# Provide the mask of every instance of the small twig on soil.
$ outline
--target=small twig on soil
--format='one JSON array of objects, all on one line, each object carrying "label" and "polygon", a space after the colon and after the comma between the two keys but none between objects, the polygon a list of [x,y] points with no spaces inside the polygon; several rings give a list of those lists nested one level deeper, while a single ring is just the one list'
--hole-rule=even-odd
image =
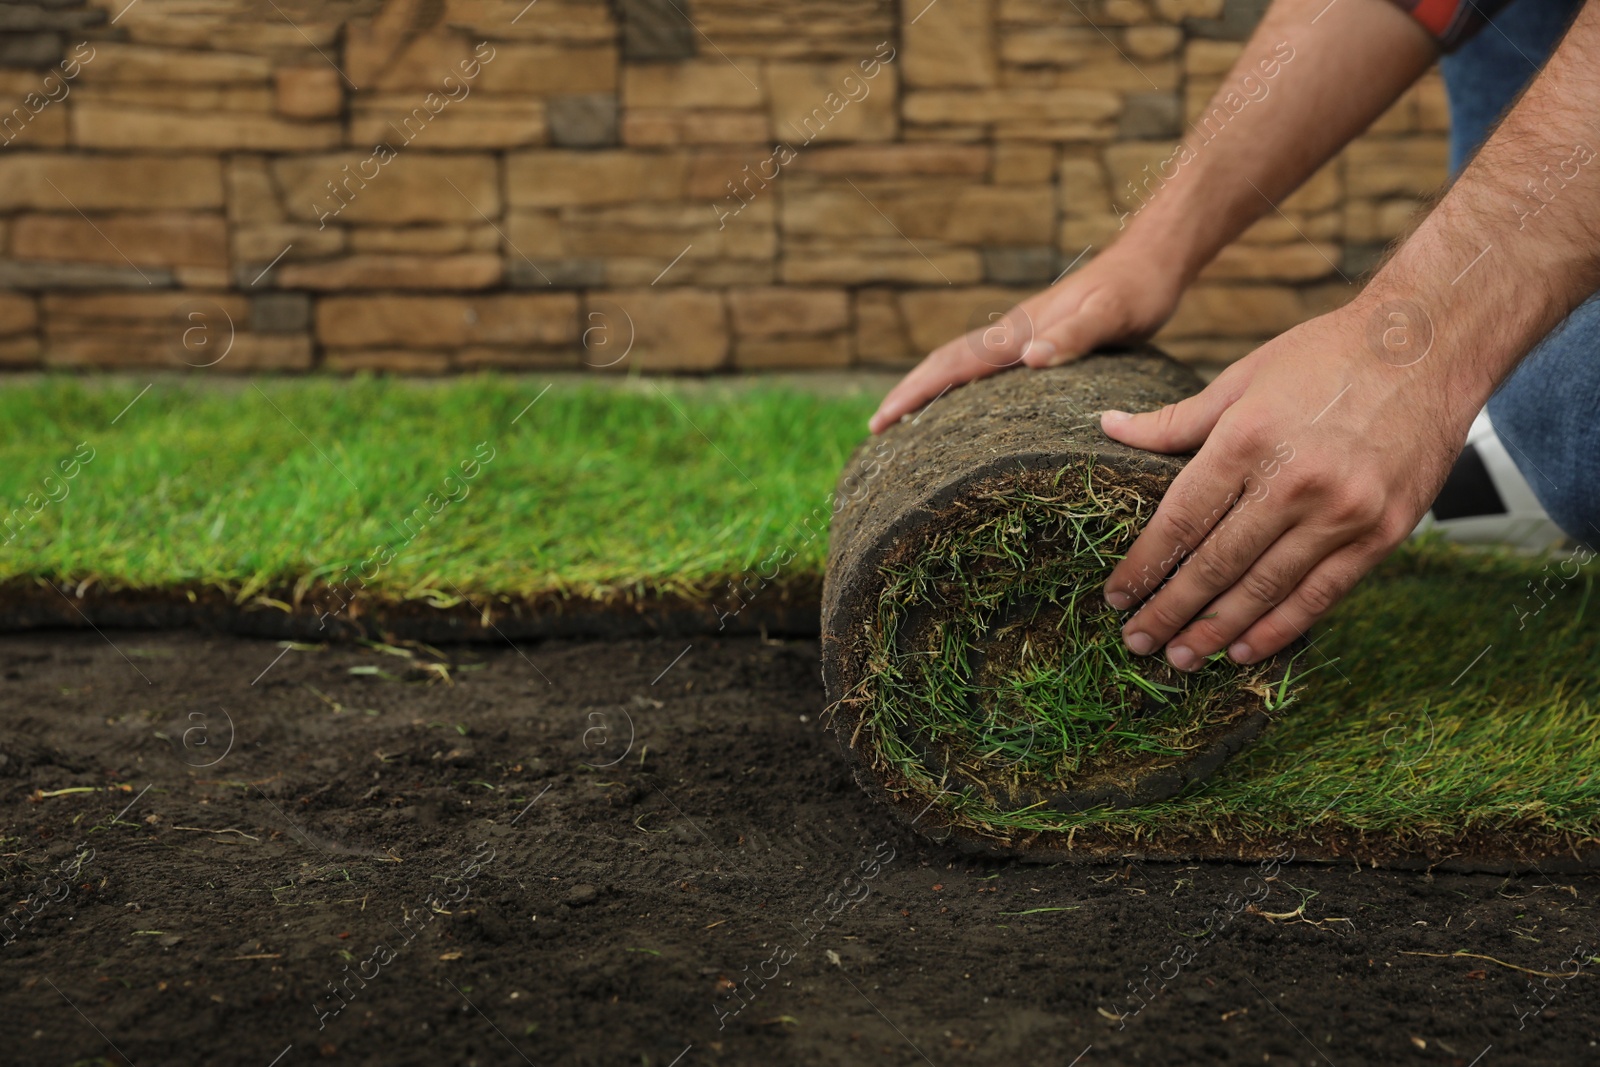
[{"label": "small twig on soil", "polygon": [[1458,950],[1452,953],[1440,953],[1409,951],[1402,951],[1398,954],[1439,958],[1467,958],[1483,960],[1514,970],[1539,977],[1568,979],[1587,972],[1580,971],[1566,973],[1541,971],[1524,967],[1489,956],[1468,952],[1464,950]]},{"label": "small twig on soil", "polygon": [[271,953],[269,954],[260,954],[244,955],[224,958],[224,961],[241,961],[271,959],[279,959],[283,955],[279,953]]},{"label": "small twig on soil", "polygon": [[248,834],[233,828],[216,829],[184,826],[174,826],[169,829],[184,831],[204,832],[216,834],[233,833],[252,841],[259,842],[260,838]]}]

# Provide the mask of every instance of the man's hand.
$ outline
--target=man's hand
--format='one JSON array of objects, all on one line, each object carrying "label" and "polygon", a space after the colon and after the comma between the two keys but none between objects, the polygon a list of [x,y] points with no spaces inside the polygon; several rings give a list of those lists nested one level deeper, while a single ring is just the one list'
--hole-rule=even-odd
[{"label": "man's hand", "polygon": [[1054,366],[1077,358],[1103,344],[1140,341],[1156,331],[1172,314],[1184,283],[1173,267],[1173,257],[1135,251],[1135,245],[1121,242],[1057,284],[1025,300],[996,322],[982,326],[944,345],[929,355],[887,395],[868,425],[877,434],[948,388],[1022,364],[1035,368]]},{"label": "man's hand", "polygon": [[1258,662],[1302,635],[1413,529],[1449,473],[1482,397],[1439,380],[1438,362],[1399,366],[1367,327],[1384,315],[1359,299],[1355,305],[1317,318],[1284,334],[1227,369],[1204,391],[1185,401],[1145,414],[1104,413],[1101,426],[1114,440],[1164,454],[1200,450],[1167,491],[1154,516],[1105,586],[1106,600],[1120,610],[1142,605],[1123,626],[1123,638],[1135,654],[1149,654],[1166,644],[1168,661],[1179,670],[1194,670],[1223,648],[1238,663]]}]

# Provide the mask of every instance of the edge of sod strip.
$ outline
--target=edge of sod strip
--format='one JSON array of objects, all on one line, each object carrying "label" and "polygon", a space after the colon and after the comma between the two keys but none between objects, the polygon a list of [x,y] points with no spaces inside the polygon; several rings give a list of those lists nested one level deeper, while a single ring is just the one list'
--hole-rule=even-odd
[{"label": "edge of sod strip", "polygon": [[859,448],[838,486],[823,607],[823,666],[833,724],[854,762],[858,781],[926,833],[947,832],[965,846],[986,850],[1071,847],[1076,815],[1095,810],[1136,808],[1173,797],[1207,778],[1258,736],[1292,700],[1295,650],[1245,668],[1218,656],[1194,674],[1177,673],[1159,657],[1133,658],[1119,638],[1121,618],[1099,595],[1105,576],[1127,550],[1186,459],[1136,451],[1102,437],[1097,414],[1103,409],[1148,410],[1199,391],[1198,376],[1151,348],[1136,353],[1097,356],[1045,372],[997,375],[955,390],[916,421],[904,422]]}]

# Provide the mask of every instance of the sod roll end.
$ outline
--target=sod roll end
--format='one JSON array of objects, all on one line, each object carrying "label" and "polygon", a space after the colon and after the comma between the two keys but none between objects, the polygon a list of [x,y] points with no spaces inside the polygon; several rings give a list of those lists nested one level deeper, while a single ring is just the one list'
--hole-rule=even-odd
[{"label": "sod roll end", "polygon": [[822,659],[832,725],[854,763],[857,780],[922,832],[986,851],[1071,850],[1073,815],[1092,809],[1134,807],[1167,799],[1202,781],[1259,735],[1292,698],[1292,650],[1261,665],[1239,666],[1218,655],[1190,675],[1173,670],[1161,656],[1133,657],[1119,638],[1124,616],[1104,603],[1103,585],[1188,458],[1137,451],[1105,438],[1098,425],[1103,410],[1147,411],[1191,395],[1203,386],[1194,372],[1147,347],[1132,353],[1093,356],[1052,370],[1004,372],[957,389],[858,448],[837,483],[823,600]]}]

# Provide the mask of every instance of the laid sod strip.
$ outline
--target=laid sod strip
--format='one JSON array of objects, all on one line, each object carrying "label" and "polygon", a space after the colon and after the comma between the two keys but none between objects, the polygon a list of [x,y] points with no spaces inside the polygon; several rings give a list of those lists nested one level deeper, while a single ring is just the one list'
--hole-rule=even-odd
[{"label": "laid sod strip", "polygon": [[[823,397],[770,389],[640,383],[626,386],[557,385],[541,396],[542,381],[481,378],[426,385],[380,380],[291,380],[202,389],[158,384],[119,416],[142,388],[61,379],[0,388],[0,525],[0,580],[40,576],[134,589],[220,588],[244,600],[265,590],[277,598],[360,574],[368,597],[451,599],[456,588],[474,593],[602,599],[623,594],[705,596],[786,544],[793,557],[783,570],[815,582],[823,560],[828,492],[877,397]],[[795,530],[814,511],[812,538]]]},{"label": "laid sod strip", "polygon": [[951,829],[969,843],[1015,845],[1018,831],[1070,829],[1069,817],[1092,809],[1137,807],[1166,799],[1201,781],[1263,730],[1292,700],[1291,655],[1244,668],[1218,656],[1193,675],[1175,671],[1160,658],[1135,658],[1120,640],[1121,619],[1100,596],[1105,578],[1141,530],[1184,460],[1129,450],[1102,437],[1094,414],[1109,407],[1142,410],[1180,399],[1202,388],[1194,373],[1155,352],[1095,357],[1047,372],[995,376],[953,393],[916,423],[902,423],[861,448],[837,489],[843,505],[833,530],[823,612],[824,673],[836,731],[858,764],[858,778],[930,833]]},{"label": "laid sod strip", "polygon": [[[68,379],[0,387],[0,507],[13,517],[32,492],[39,506],[0,550],[6,592],[42,579],[83,585],[85,612],[108,587],[144,589],[177,602],[204,590],[288,592],[360,562],[375,544],[399,541],[395,530],[482,441],[497,450],[461,500],[448,507],[371,579],[374,590],[423,605],[453,585],[476,595],[703,596],[745,579],[781,548],[777,583],[821,584],[824,542],[796,532],[827,527],[830,492],[878,397],[829,398],[791,390],[641,383],[622,388],[558,384],[528,409],[544,382],[485,378],[423,384],[368,381],[277,380],[202,391],[159,383],[124,412],[143,386]],[[1291,681],[1305,686],[1272,727],[1196,791],[1134,809],[1057,814],[1047,829],[1022,812],[1004,834],[1072,842],[1072,851],[1036,850],[1042,856],[1266,856],[1288,841],[1300,855],[1402,864],[1445,860],[1552,871],[1590,855],[1600,824],[1600,669],[1592,564],[1583,553],[1529,561],[1428,545],[1405,547],[1356,589],[1295,661]],[[1040,766],[1005,726],[1033,713],[1055,680],[1046,672],[1038,685],[1019,687],[1016,714],[986,727],[998,761]],[[870,446],[845,489],[870,495],[908,469]],[[1153,739],[1177,748],[1185,739],[1169,727]],[[72,467],[80,442],[95,456]],[[951,393],[922,418],[937,420]],[[1076,624],[1093,637],[1093,616]]]}]

